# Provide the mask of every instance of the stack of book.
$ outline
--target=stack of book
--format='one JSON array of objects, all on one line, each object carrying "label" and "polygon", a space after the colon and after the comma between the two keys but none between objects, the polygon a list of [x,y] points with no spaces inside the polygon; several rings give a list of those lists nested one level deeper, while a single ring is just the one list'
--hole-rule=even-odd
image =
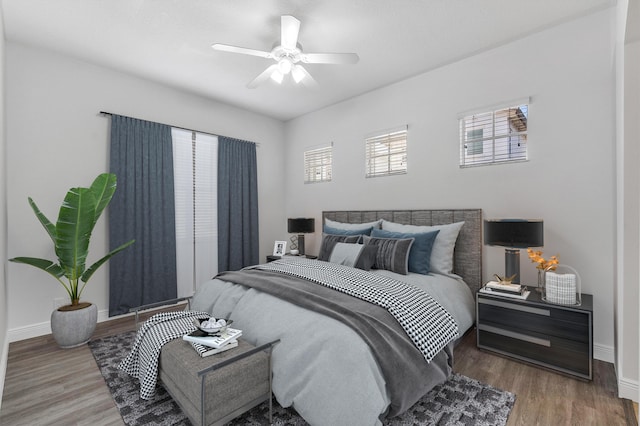
[{"label": "stack of book", "polygon": [[527,299],[530,293],[527,289],[527,287],[519,284],[505,283],[501,283],[494,281],[489,281],[485,286],[480,289],[480,292],[488,294],[491,294],[519,299]]},{"label": "stack of book", "polygon": [[237,347],[238,343],[237,339],[242,335],[242,330],[226,327],[224,330],[218,333],[208,333],[198,329],[190,333],[183,336],[183,340],[190,342],[198,354],[203,357],[215,354]]}]

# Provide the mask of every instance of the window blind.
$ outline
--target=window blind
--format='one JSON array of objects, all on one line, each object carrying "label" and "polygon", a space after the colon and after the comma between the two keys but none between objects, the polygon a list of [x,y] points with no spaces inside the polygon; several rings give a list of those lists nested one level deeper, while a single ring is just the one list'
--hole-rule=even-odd
[{"label": "window blind", "polygon": [[191,296],[199,283],[204,282],[218,273],[217,218],[217,140],[216,136],[176,128],[172,128],[174,163],[174,180],[176,227],[176,254],[178,289],[178,297]]},{"label": "window blind", "polygon": [[517,105],[485,112],[481,112],[464,116],[460,120],[460,166],[465,167],[527,160],[527,137],[528,115],[528,104]]},{"label": "window blind", "polygon": [[407,126],[381,133],[365,138],[366,164],[366,178],[402,174],[407,173]]},{"label": "window blind", "polygon": [[310,149],[304,152],[304,168],[305,172],[304,183],[313,183],[328,182],[332,180],[332,145]]}]

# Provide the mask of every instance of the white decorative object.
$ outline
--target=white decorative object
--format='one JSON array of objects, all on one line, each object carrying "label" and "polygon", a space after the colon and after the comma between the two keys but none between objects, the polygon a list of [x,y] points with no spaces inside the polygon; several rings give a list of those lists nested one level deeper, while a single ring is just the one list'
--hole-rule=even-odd
[{"label": "white decorative object", "polygon": [[547,271],[545,274],[545,283],[543,299],[549,303],[581,306],[581,296],[580,276],[574,268],[566,265],[557,265],[555,271]]}]

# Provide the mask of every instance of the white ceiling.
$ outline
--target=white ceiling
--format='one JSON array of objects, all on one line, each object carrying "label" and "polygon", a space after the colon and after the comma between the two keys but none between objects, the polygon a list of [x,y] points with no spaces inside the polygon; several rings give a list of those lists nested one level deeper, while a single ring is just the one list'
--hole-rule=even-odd
[{"label": "white ceiling", "polygon": [[[6,39],[51,50],[178,88],[282,120],[287,120],[332,104],[427,71],[581,16],[615,5],[613,0],[296,0],[2,0]],[[361,57],[357,65],[330,65],[310,64],[305,66],[320,86],[314,90],[290,83],[279,86],[270,81],[254,90],[245,85],[272,63],[270,59],[213,51],[210,44],[221,43],[269,51],[280,35],[280,15],[291,14],[301,21],[299,40],[305,52],[355,52]]]}]

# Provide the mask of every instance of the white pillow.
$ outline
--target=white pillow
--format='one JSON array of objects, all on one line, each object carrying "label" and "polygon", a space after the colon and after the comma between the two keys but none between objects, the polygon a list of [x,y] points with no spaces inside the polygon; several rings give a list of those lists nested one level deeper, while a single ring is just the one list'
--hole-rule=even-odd
[{"label": "white pillow", "polygon": [[383,220],[382,223],[382,229],[387,231],[407,233],[423,233],[437,230],[441,231],[436,236],[431,254],[430,272],[448,275],[453,274],[453,254],[457,238],[460,230],[465,222],[457,222],[452,224],[428,226],[406,225]]},{"label": "white pillow", "polygon": [[329,258],[329,262],[354,267],[362,250],[365,246],[361,244],[353,244],[337,242],[335,245]]},{"label": "white pillow", "polygon": [[363,223],[346,223],[334,221],[327,218],[325,218],[325,225],[331,228],[345,230],[367,230],[370,228],[375,228],[380,229],[380,225],[383,220],[378,220],[373,222]]},{"label": "white pillow", "polygon": [[372,245],[368,246],[363,244],[354,244],[338,242],[334,246],[331,254],[329,258],[329,262],[335,263],[368,271],[372,268],[375,263],[378,250],[378,246]]}]

